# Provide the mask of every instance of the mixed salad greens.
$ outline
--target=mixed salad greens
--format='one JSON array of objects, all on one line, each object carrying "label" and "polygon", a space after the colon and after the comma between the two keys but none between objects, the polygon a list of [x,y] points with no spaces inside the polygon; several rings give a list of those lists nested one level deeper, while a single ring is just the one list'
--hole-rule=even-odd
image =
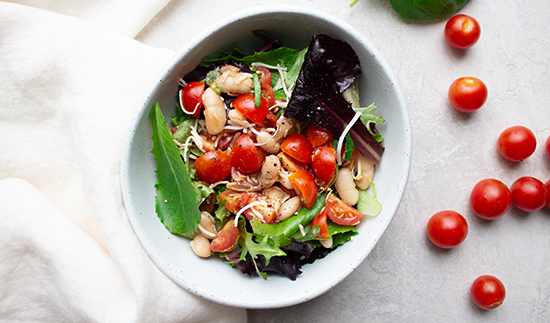
[{"label": "mixed salad greens", "polygon": [[377,198],[372,178],[384,150],[376,125],[386,121],[374,112],[377,106],[360,107],[357,82],[360,70],[358,57],[349,44],[324,34],[314,34],[308,48],[299,50],[285,47],[277,40],[255,30],[254,34],[266,39],[266,45],[249,56],[238,50],[221,53],[216,59],[203,59],[202,63],[182,78],[176,114],[169,120],[173,126],[169,129],[157,102],[150,110],[157,178],[156,213],[169,232],[191,239],[191,248],[200,257],[218,255],[245,274],[266,278],[269,271],[296,280],[302,266],[323,257],[358,234],[356,227],[364,215],[375,217],[383,207]]}]

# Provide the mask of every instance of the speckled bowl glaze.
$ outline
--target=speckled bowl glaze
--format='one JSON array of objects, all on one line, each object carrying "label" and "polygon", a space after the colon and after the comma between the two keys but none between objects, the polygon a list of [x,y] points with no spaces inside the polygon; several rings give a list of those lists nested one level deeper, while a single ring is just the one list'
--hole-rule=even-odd
[{"label": "speckled bowl glaze", "polygon": [[[132,228],[145,251],[162,272],[185,290],[215,302],[232,306],[250,308],[273,308],[293,305],[315,298],[335,286],[361,264],[383,234],[397,210],[405,190],[411,161],[411,128],[406,106],[395,79],[386,63],[375,48],[357,31],[345,23],[334,18],[305,8],[286,6],[260,6],[242,11],[228,18],[184,47],[162,73],[145,98],[139,112],[133,121],[127,140],[124,144],[121,165],[121,181],[124,203]],[[326,257],[302,268],[303,273],[294,281],[275,275],[269,276],[267,280],[242,274],[217,257],[202,260],[191,251],[188,239],[171,234],[156,217],[154,205],[156,174],[156,163],[152,154],[152,132],[148,115],[151,107],[155,102],[159,102],[166,119],[176,113],[175,104],[178,88],[178,79],[194,68],[203,57],[215,55],[222,50],[230,50],[235,47],[250,51],[261,46],[261,41],[253,36],[251,30],[265,30],[269,35],[279,38],[287,46],[301,49],[307,47],[314,33],[325,33],[347,42],[354,48],[360,60],[362,73],[360,80],[361,103],[364,107],[374,102],[380,107],[376,112],[387,120],[378,129],[384,137],[383,143],[386,149],[374,178],[378,197],[384,206],[382,212],[376,217],[365,218],[357,228],[359,233],[354,240],[338,248]]]}]

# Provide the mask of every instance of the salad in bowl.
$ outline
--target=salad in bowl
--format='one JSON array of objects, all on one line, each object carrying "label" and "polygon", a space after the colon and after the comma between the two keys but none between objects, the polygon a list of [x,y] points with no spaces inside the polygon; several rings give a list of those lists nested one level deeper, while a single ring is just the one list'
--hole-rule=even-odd
[{"label": "salad in bowl", "polygon": [[[357,31],[338,19],[305,8],[273,5],[253,7],[233,14],[209,28],[182,49],[161,73],[147,94],[131,125],[121,158],[121,183],[124,205],[131,226],[143,249],[160,271],[181,287],[201,297],[226,305],[250,308],[271,308],[289,306],[315,298],[336,285],[360,265],[380,239],[395,215],[405,189],[411,160],[411,132],[407,109],[395,79],[379,52]],[[245,88],[227,90],[231,82]]]},{"label": "salad in bowl", "polygon": [[303,265],[324,257],[334,249],[352,239],[363,216],[377,216],[383,207],[376,197],[373,176],[384,150],[376,125],[386,121],[374,113],[377,106],[360,107],[358,97],[359,58],[349,44],[325,34],[314,34],[308,47],[300,50],[288,48],[277,39],[269,38],[265,33],[253,31],[267,42],[250,56],[236,50],[205,61],[181,78],[176,113],[171,119],[172,127],[168,128],[158,105],[153,106],[150,113],[158,178],[156,185],[156,213],[169,231],[191,239],[190,246],[197,256],[205,258],[217,254],[245,274],[267,278],[267,273],[277,273],[295,281]]}]

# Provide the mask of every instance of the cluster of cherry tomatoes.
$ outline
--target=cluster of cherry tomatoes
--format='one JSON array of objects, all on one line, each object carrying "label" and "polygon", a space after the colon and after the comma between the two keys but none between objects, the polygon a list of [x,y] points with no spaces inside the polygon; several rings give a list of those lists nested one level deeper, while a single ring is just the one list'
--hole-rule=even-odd
[{"label": "cluster of cherry tomatoes", "polygon": [[[473,212],[482,219],[493,220],[500,218],[509,210],[512,205],[526,212],[534,212],[542,209],[545,205],[550,208],[550,180],[545,184],[532,176],[526,176],[518,179],[509,187],[497,179],[490,178],[484,179],[477,183],[470,194],[470,206]],[[466,220],[460,213],[450,210],[446,210],[434,214],[427,223],[427,234],[429,238],[436,246],[447,249],[456,247],[464,241],[468,233],[468,225]],[[513,162],[521,162],[533,154],[536,148],[536,138],[531,130],[523,126],[513,126],[503,131],[497,139],[497,149],[502,157]],[[478,110],[486,101],[488,92],[485,84],[480,80],[474,77],[463,77],[454,81],[450,86],[448,94],[451,105],[458,111],[469,113]],[[478,40],[480,36],[480,27],[478,22],[472,17],[460,14],[450,18],[445,27],[445,36],[448,43],[453,47],[463,49],[473,46]],[[490,275],[484,275],[477,278],[471,286],[471,296],[474,303],[483,309],[492,309],[501,305],[506,295],[505,287],[499,279]],[[550,158],[550,136],[545,146],[548,157]]]}]

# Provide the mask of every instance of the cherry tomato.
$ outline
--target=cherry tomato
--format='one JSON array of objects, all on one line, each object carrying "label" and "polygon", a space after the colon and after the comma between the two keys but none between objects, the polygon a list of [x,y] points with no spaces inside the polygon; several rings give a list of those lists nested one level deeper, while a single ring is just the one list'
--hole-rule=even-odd
[{"label": "cherry tomato", "polygon": [[312,175],[308,171],[302,170],[298,170],[290,175],[289,179],[292,184],[302,203],[302,205],[309,209],[315,201],[317,197],[317,187],[314,179]]},{"label": "cherry tomato", "polygon": [[455,109],[461,112],[472,112],[482,107],[486,100],[488,95],[488,91],[486,86],[480,79],[473,77],[462,77],[455,80],[451,85],[448,92],[448,96],[451,104]]},{"label": "cherry tomato", "polygon": [[308,169],[308,165],[293,158],[283,152],[282,152],[277,155],[277,156],[281,162],[281,166],[285,169],[291,172],[294,172],[298,170],[306,170]]},{"label": "cherry tomato", "polygon": [[532,155],[536,148],[536,138],[531,130],[523,126],[512,126],[503,131],[498,138],[497,145],[498,150],[502,157],[508,160],[516,162],[522,161]]},{"label": "cherry tomato", "polygon": [[262,125],[264,120],[266,116],[269,111],[269,107],[267,101],[262,97],[260,107],[255,107],[255,98],[254,94],[244,94],[237,97],[232,103],[233,107],[249,119],[259,125]]},{"label": "cherry tomato", "polygon": [[232,249],[236,244],[239,237],[239,228],[234,226],[234,221],[228,221],[223,227],[219,233],[218,233],[217,237],[212,240],[210,246],[210,250],[214,252],[226,252]]},{"label": "cherry tomato", "polygon": [[547,198],[546,205],[549,209],[550,207],[550,180],[545,183],[545,186],[547,190]]},{"label": "cherry tomato", "polygon": [[257,193],[247,192],[241,198],[241,204],[238,205],[241,207],[254,202],[259,201],[263,203],[252,206],[255,210],[249,209],[245,210],[244,213],[247,219],[250,221],[254,218],[258,219],[261,223],[270,223],[276,218],[277,212],[278,199],[274,197],[270,197],[266,195],[261,195]]},{"label": "cherry tomato", "polygon": [[492,220],[499,218],[507,212],[511,206],[512,200],[511,194],[509,189],[505,184],[498,180],[494,179],[483,179],[475,185],[470,195],[470,205],[474,213],[483,219]]},{"label": "cherry tomato", "polygon": [[550,158],[550,136],[549,136],[546,142],[545,149],[546,147],[546,152],[549,158]]},{"label": "cherry tomato", "polygon": [[230,175],[231,171],[231,158],[227,152],[219,150],[215,150],[213,151],[209,151],[205,153],[195,160],[193,167],[196,171],[196,176],[201,180],[210,183],[215,183],[221,181],[225,179]]},{"label": "cherry tomato", "polygon": [[461,49],[465,49],[471,47],[479,40],[481,32],[480,26],[476,19],[470,16],[462,14],[458,14],[450,18],[446,23],[444,32],[447,42],[453,47]]},{"label": "cherry tomato", "polygon": [[335,175],[336,165],[336,153],[332,147],[321,146],[315,149],[313,153],[312,162],[312,168],[314,173],[319,179],[325,183],[329,183]]},{"label": "cherry tomato", "polygon": [[313,148],[312,145],[304,135],[300,134],[292,134],[285,139],[281,145],[281,150],[287,154],[291,157],[305,163],[310,163],[312,158],[312,152]]},{"label": "cherry tomato", "polygon": [[237,213],[244,205],[239,205],[240,200],[244,193],[231,190],[227,190],[220,193],[220,198],[224,203],[225,207],[232,213]]},{"label": "cherry tomato", "polygon": [[440,248],[448,249],[456,247],[466,239],[468,231],[468,225],[464,217],[457,212],[450,210],[444,210],[433,215],[427,223],[427,234],[430,241]]},{"label": "cherry tomato", "polygon": [[476,305],[483,309],[488,310],[496,308],[502,304],[504,300],[506,295],[506,291],[504,286],[502,282],[497,278],[493,276],[489,275],[483,275],[475,279],[471,287],[471,295],[472,299]]},{"label": "cherry tomato", "polygon": [[268,68],[258,66],[256,69],[260,77],[260,83],[262,92],[262,96],[266,101],[269,107],[273,106],[275,103],[275,96],[274,91],[272,87],[272,78],[271,73]]},{"label": "cherry tomato", "polygon": [[201,110],[202,104],[202,99],[204,92],[204,82],[191,82],[186,85],[180,91],[180,103],[185,113],[192,116],[196,118],[200,117]]},{"label": "cherry tomato", "polygon": [[326,201],[325,207],[327,215],[334,223],[342,225],[354,225],[358,224],[363,215],[363,214],[354,208],[348,205],[340,199],[332,194],[330,194]]},{"label": "cherry tomato", "polygon": [[262,164],[266,154],[262,154],[263,150],[257,148],[251,138],[246,134],[241,134],[234,143],[232,147],[231,154],[231,162],[232,166],[236,168],[240,172],[244,174],[249,174],[259,170]]},{"label": "cherry tomato", "polygon": [[314,147],[318,147],[328,142],[332,142],[333,138],[333,135],[326,129],[322,127],[318,127],[313,124],[312,124],[307,128],[306,133],[307,137],[310,142],[313,146]]},{"label": "cherry tomato", "polygon": [[518,208],[526,212],[534,212],[540,210],[546,205],[548,192],[545,184],[533,177],[526,176],[518,179],[513,183],[511,187],[512,203]]},{"label": "cherry tomato", "polygon": [[311,228],[318,224],[321,230],[319,234],[316,238],[317,239],[324,239],[329,238],[330,235],[328,229],[327,219],[327,215],[324,207],[316,216],[313,220],[311,224]]}]

